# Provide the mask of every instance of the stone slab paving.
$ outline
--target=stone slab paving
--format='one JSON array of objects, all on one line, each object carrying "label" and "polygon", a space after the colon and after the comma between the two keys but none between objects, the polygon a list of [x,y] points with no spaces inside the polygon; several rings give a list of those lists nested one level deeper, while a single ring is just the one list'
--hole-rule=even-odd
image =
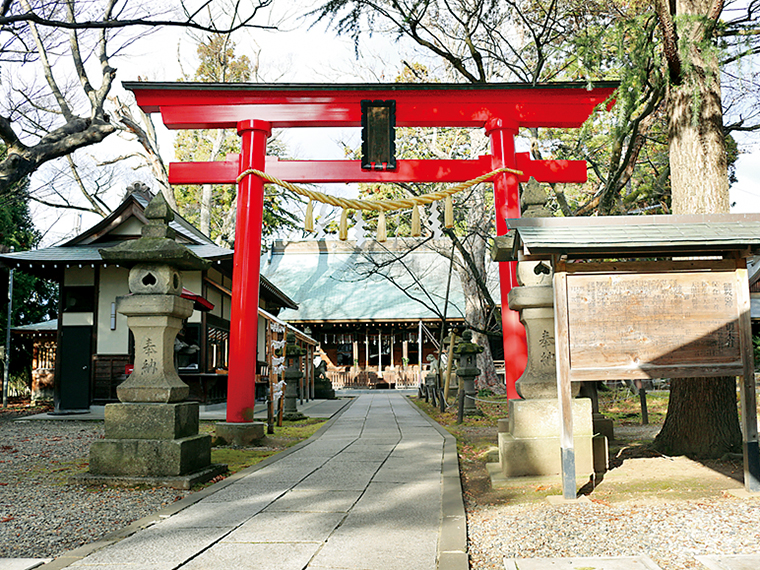
[{"label": "stone slab paving", "polygon": [[0,570],[29,570],[37,568],[50,561],[51,559],[21,558],[0,558]]},{"label": "stone slab paving", "polygon": [[592,558],[565,558],[551,559],[547,558],[517,559],[505,559],[505,570],[661,570],[648,556],[636,556],[638,557]]},{"label": "stone slab paving", "polygon": [[[117,542],[106,540],[98,550],[97,545],[81,557],[69,556],[70,567],[82,570],[172,570],[260,569],[272,570],[333,569],[362,570],[467,570],[465,521],[454,438],[419,412],[402,394],[385,391],[360,395],[328,423],[314,438],[201,492],[201,498],[180,509],[155,517],[156,523]],[[49,568],[66,567],[58,559]]]},{"label": "stone slab paving", "polygon": [[[333,400],[310,400],[297,405],[298,410],[309,418],[330,418],[349,404],[351,400],[346,398]],[[83,412],[58,414],[42,413],[24,417],[23,420],[58,420],[62,421],[71,420],[81,421],[86,420],[104,420],[104,406],[95,406],[90,406],[89,412]],[[226,421],[226,404],[212,404],[210,405],[201,405],[199,414],[200,420],[211,421]],[[267,403],[257,402],[254,408],[254,418],[258,421],[266,419],[267,411]]]},{"label": "stone slab paving", "polygon": [[697,556],[696,559],[706,568],[710,570],[756,570],[760,569],[760,554],[752,554],[750,555],[709,555]]}]

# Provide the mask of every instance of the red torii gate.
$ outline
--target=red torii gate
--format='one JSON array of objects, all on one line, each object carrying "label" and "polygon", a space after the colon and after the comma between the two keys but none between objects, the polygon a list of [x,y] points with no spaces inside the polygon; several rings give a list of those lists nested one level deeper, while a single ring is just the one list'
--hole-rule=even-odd
[{"label": "red torii gate", "polygon": [[[253,168],[290,182],[314,183],[359,182],[463,182],[502,167],[521,170],[524,174],[500,173],[493,179],[497,236],[507,233],[506,219],[519,217],[518,182],[526,182],[531,176],[541,182],[586,182],[586,161],[532,161],[528,153],[515,153],[514,139],[520,127],[580,128],[596,106],[607,100],[618,85],[605,82],[590,90],[585,83],[559,83],[534,86],[519,84],[234,84],[125,82],[124,87],[134,92],[138,105],[147,113],[160,112],[166,126],[171,129],[203,129],[236,128],[243,141],[240,156],[221,162],[170,164],[169,181],[173,184],[235,184],[240,173]],[[360,161],[338,160],[280,160],[265,156],[267,140],[273,128],[302,127],[360,127],[362,119],[361,101],[395,101],[395,127],[483,127],[491,141],[491,154],[472,160],[398,160],[396,170],[362,170]],[[263,179],[249,174],[238,183],[227,408],[227,423],[251,423],[254,405],[263,194]],[[524,331],[517,313],[508,309],[507,295],[516,282],[514,262],[500,263],[503,337],[508,396],[517,397],[514,386],[525,367],[527,355]]]}]

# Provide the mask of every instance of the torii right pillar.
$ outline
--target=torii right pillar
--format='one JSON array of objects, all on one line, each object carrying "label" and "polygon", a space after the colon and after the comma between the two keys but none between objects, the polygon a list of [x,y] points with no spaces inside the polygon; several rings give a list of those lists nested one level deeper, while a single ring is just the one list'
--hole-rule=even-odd
[{"label": "torii right pillar", "polygon": [[[519,398],[516,389],[516,382],[525,368],[527,360],[527,348],[525,330],[519,319],[519,313],[508,308],[507,297],[512,288],[517,286],[516,273],[516,262],[500,262],[499,267],[501,300],[502,306],[502,326],[506,385],[508,398],[512,399]],[[496,229],[498,237],[507,233],[506,219],[520,217],[519,196],[519,184],[517,176],[512,173],[506,172],[496,176],[493,180],[493,186],[496,216]],[[515,153],[514,137],[518,134],[518,126],[498,119],[492,119],[486,125],[486,132],[490,139],[494,168],[505,168],[518,169]]]}]

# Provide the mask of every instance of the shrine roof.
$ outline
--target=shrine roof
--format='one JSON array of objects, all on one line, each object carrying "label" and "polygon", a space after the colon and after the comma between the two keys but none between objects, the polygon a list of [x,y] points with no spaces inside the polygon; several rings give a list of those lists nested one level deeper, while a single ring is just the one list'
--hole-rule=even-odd
[{"label": "shrine roof", "polygon": [[[448,259],[430,247],[411,248],[420,245],[420,240],[409,238],[389,241],[384,245],[369,241],[359,248],[352,242],[313,240],[286,243],[276,242],[275,247],[261,258],[261,274],[279,287],[298,304],[298,310],[283,310],[278,317],[289,322],[391,322],[439,319],[432,306],[443,312],[449,268]],[[462,319],[465,311],[464,296],[459,278],[455,269],[451,280],[447,319]],[[491,264],[494,270],[488,281],[493,291],[497,287],[496,264]],[[446,253],[450,252],[450,244],[444,247]]]},{"label": "shrine roof", "polygon": [[526,256],[566,255],[571,258],[614,257],[621,258],[632,257],[724,254],[730,252],[745,252],[749,255],[760,251],[760,214],[712,214],[714,215],[588,217],[578,218],[533,218],[507,219],[507,225],[510,231],[507,235],[495,239],[494,258],[500,261],[516,259],[520,253]]}]

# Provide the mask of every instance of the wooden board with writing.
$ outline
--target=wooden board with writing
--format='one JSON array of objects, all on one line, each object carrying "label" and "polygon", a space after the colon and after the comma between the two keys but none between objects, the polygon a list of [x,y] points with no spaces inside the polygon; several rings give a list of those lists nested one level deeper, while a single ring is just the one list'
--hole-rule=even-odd
[{"label": "wooden board with writing", "polygon": [[747,270],[743,259],[723,259],[705,263],[701,269],[687,268],[693,262],[671,261],[664,262],[650,261],[569,265],[555,260],[554,289],[555,334],[559,411],[560,409],[563,497],[568,500],[576,499],[571,386],[571,381],[618,379],[742,376],[741,391],[742,424],[744,439],[744,488],[751,493],[760,493],[760,446],[758,442],[755,384],[751,336],[749,291]]},{"label": "wooden board with writing", "polygon": [[555,293],[566,295],[565,316],[556,315],[567,325],[570,381],[630,378],[686,377],[742,374],[742,356],[739,333],[738,283],[735,271],[717,272],[587,274],[583,273],[567,274],[564,280],[566,290]]}]

